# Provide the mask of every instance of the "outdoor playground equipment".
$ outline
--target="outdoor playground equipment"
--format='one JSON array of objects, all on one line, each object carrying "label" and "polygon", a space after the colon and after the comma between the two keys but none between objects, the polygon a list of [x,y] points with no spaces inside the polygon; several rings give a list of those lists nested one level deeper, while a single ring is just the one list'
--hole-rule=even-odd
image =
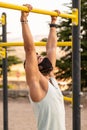
[{"label": "outdoor playground equipment", "polygon": [[[71,41],[69,42],[72,47],[72,74],[73,90],[73,103],[72,101],[73,107],[73,130],[80,130],[81,127],[80,126],[81,122],[80,124],[80,88],[81,88],[80,84],[81,80],[80,63],[80,37],[79,39],[80,33],[80,0],[72,0],[72,14],[62,14],[64,13],[59,14],[59,17],[68,18],[72,19],[72,43]],[[3,59],[3,90],[4,100],[3,98],[4,104],[4,114],[4,130],[8,130],[8,107],[7,101],[8,103],[7,97],[8,93],[7,92],[7,52],[6,55]],[[4,12],[2,15],[2,17],[0,20],[2,23],[2,41],[0,44],[0,47],[5,47],[5,51],[7,46],[13,46],[18,45],[18,43],[12,43],[7,42],[6,33],[6,16]],[[0,3],[0,7],[3,8],[13,9],[16,10],[29,11],[27,7],[17,5],[1,2]],[[57,13],[52,11],[43,10],[37,9],[32,9],[31,12],[32,13],[44,14],[45,15],[57,16]],[[19,44],[20,46],[24,44],[23,43]],[[41,46],[41,43],[37,44]],[[68,45],[65,42],[66,46]],[[4,19],[3,21],[2,19],[3,17]],[[64,47],[64,43],[63,41],[63,45]],[[45,46],[45,43],[44,44]]]}]

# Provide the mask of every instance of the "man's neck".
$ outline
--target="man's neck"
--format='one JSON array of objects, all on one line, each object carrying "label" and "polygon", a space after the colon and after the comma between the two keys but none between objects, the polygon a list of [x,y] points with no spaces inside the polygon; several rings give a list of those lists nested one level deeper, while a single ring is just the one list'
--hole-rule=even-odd
[{"label": "man's neck", "polygon": [[50,76],[48,75],[44,77],[47,77],[45,78],[49,80]]}]

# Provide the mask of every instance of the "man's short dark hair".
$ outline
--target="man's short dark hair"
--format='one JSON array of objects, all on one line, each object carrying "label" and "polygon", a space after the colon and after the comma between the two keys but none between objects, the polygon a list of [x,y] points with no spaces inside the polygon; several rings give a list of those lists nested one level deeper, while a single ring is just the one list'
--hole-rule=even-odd
[{"label": "man's short dark hair", "polygon": [[42,62],[39,64],[38,63],[39,70],[43,75],[47,75],[48,74],[53,70],[52,64],[48,58],[46,58],[48,57],[44,58]]}]

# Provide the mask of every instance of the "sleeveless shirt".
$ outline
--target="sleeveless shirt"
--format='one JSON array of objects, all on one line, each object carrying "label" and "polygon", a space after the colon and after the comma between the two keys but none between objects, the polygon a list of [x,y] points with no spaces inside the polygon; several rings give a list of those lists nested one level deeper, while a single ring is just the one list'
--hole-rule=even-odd
[{"label": "sleeveless shirt", "polygon": [[30,97],[30,101],[33,107],[34,112],[36,117],[37,125],[38,130],[66,130],[65,127],[65,112],[64,105],[63,96],[57,82],[54,78],[51,77],[50,80],[50,82],[48,82],[48,91],[46,95],[41,101],[37,102],[33,102]]}]

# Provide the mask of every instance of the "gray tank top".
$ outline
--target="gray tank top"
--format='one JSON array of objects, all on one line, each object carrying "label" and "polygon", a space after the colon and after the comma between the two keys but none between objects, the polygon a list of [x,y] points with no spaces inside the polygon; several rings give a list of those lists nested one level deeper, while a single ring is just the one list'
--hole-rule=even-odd
[{"label": "gray tank top", "polygon": [[33,107],[37,122],[37,126],[38,130],[65,130],[65,114],[64,103],[62,94],[57,82],[54,78],[50,78],[50,82],[48,82],[48,91],[45,97],[39,102],[33,102],[30,98],[31,103]]}]

